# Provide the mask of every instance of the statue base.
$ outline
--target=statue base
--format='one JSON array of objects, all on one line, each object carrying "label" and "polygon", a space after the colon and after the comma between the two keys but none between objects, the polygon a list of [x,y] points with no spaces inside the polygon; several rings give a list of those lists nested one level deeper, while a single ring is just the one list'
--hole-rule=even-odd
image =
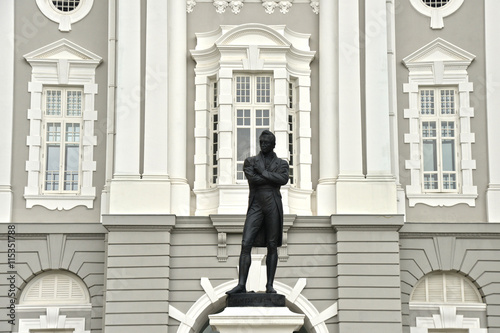
[{"label": "statue base", "polygon": [[241,293],[228,295],[226,301],[227,307],[285,307],[285,296],[280,294],[262,293],[248,292],[246,293]]},{"label": "statue base", "polygon": [[255,293],[232,294],[227,296],[227,307],[220,313],[209,316],[211,325],[213,329],[222,333],[233,333],[242,332],[242,327],[246,333],[291,333],[300,329],[304,322],[304,315],[291,312],[285,305],[285,296],[278,294]]}]

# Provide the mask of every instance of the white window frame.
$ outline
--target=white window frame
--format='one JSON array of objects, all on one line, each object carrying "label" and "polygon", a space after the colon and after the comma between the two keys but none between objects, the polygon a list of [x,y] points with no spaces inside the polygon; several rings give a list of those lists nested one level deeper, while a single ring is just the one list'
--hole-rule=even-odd
[{"label": "white window frame", "polygon": [[93,6],[94,0],[80,0],[80,4],[73,11],[67,12],[62,12],[55,8],[51,0],[36,0],[36,3],[43,14],[53,22],[59,23],[59,30],[65,32],[69,32],[71,29],[71,24],[77,22],[81,20],[88,15]]},{"label": "white window frame", "polygon": [[[454,101],[455,105],[459,104],[458,101],[458,92],[455,87],[439,87],[434,86],[430,87],[421,87],[419,90],[419,97],[423,91],[432,91],[434,95],[434,101],[433,114],[425,114],[420,108],[420,124],[422,167],[422,184],[424,193],[441,193],[445,192],[456,193],[460,193],[460,186],[459,167],[460,155],[457,143],[459,139],[459,135],[460,131],[458,125],[459,121],[458,114],[458,108],[455,106],[452,114],[442,114],[441,109],[440,96],[440,92],[446,90],[453,91]],[[448,138],[453,138],[454,166],[454,170],[447,172],[455,175],[455,188],[449,189],[444,184],[444,174],[448,170],[443,170],[443,146],[442,142],[444,139],[442,129],[443,122],[453,122],[453,131],[454,135]],[[424,141],[431,139],[436,141],[435,161],[436,165],[436,170],[432,171],[426,171],[424,166],[425,164],[424,155]],[[436,174],[438,187],[434,189],[426,187],[426,174]],[[435,135],[424,136],[425,123],[436,123],[434,131]]]},{"label": "white window frame", "polygon": [[[234,106],[234,113],[235,117],[234,124],[234,133],[235,147],[238,147],[238,141],[237,135],[238,129],[247,128],[250,130],[250,143],[249,152],[247,157],[257,155],[260,150],[257,133],[258,129],[267,129],[271,131],[274,129],[273,124],[274,115],[273,108],[273,91],[274,81],[272,75],[261,73],[243,72],[245,73],[235,73],[233,80],[233,93],[235,97]],[[257,100],[257,78],[268,78],[270,82],[270,94],[268,102],[261,102]],[[249,101],[242,101],[238,102],[237,83],[237,77],[249,77],[250,90]],[[234,168],[234,182],[237,184],[246,184],[247,182],[243,172],[243,164],[244,160],[238,160],[238,148],[234,149],[234,159],[236,162]],[[264,111],[265,108],[268,112],[268,124],[257,125],[257,111]],[[249,119],[250,121],[248,125],[243,124],[241,125],[238,124],[238,114],[241,109],[244,113],[247,109],[249,112]]]},{"label": "white window frame", "polygon": [[[42,147],[41,151],[42,171],[42,176],[40,179],[41,193],[48,194],[58,194],[69,193],[78,194],[81,186],[81,161],[82,151],[81,136],[85,129],[83,127],[83,89],[75,87],[45,87],[42,96],[43,96],[42,109],[43,114],[42,129]],[[48,133],[49,125],[55,123],[60,124],[59,156],[58,181],[58,190],[47,189],[47,172],[48,146],[56,141],[49,141]],[[66,190],[66,183],[64,165],[66,158],[66,145],[75,145],[76,142],[78,146],[78,154],[77,189]],[[82,108],[79,116],[70,116],[65,114],[67,110],[67,104],[66,93],[71,91],[76,92],[81,92],[82,98]],[[47,115],[47,101],[46,97],[47,91],[61,91],[61,115]],[[67,141],[67,130],[66,125],[70,123],[79,125],[78,141]]]},{"label": "white window frame", "polygon": [[444,6],[436,8],[430,7],[425,4],[422,0],[410,0],[410,2],[415,9],[420,13],[430,18],[431,19],[430,24],[431,29],[440,29],[444,28],[444,18],[456,12],[460,7],[463,4],[464,0],[451,0]]},{"label": "white window frame", "polygon": [[[474,110],[470,105],[469,95],[473,90],[473,84],[469,82],[467,69],[475,56],[442,39],[438,38],[402,60],[409,71],[409,82],[403,86],[403,91],[409,95],[409,108],[404,110],[404,116],[409,122],[409,133],[405,133],[404,142],[410,145],[410,159],[405,161],[405,167],[409,170],[411,184],[406,187],[406,194],[409,201],[409,206],[413,207],[419,203],[431,206],[451,206],[462,203],[475,207],[475,201],[478,195],[477,188],[473,183],[473,172],[476,168],[476,162],[472,157],[472,145],[475,141],[475,135],[471,131],[471,119],[474,115]],[[422,158],[421,120],[419,103],[420,99],[419,92],[422,87],[432,87],[458,87],[458,95],[459,105],[457,118],[460,131],[457,149],[459,156],[458,164],[459,168],[458,172],[460,191],[456,193],[445,192],[431,193],[423,191],[422,179],[423,177]]]},{"label": "white window frame", "polygon": [[[96,189],[93,185],[93,174],[96,169],[96,163],[93,156],[94,147],[97,143],[97,138],[94,134],[94,124],[97,119],[97,112],[95,108],[95,96],[98,92],[98,86],[95,82],[95,70],[101,61],[100,57],[85,49],[63,38],[23,56],[32,66],[31,80],[28,85],[28,90],[31,94],[31,103],[27,118],[30,122],[30,131],[27,141],[30,150],[26,167],[28,173],[28,182],[24,192],[24,197],[26,201],[26,208],[31,208],[37,204],[48,209],[68,210],[78,206],[93,208],[93,203],[96,197]],[[80,135],[81,145],[81,181],[78,193],[50,193],[43,191],[41,186],[44,176],[44,169],[42,155],[44,139],[43,125],[45,120],[43,113],[43,92],[45,87],[83,87],[83,95],[82,126]]]},{"label": "white window frame", "polygon": [[[191,50],[191,54],[196,62],[195,73],[196,96],[195,105],[195,171],[194,192],[196,196],[196,215],[245,213],[247,207],[248,185],[234,182],[235,158],[235,127],[233,78],[236,73],[270,73],[274,81],[274,89],[272,97],[272,109],[274,113],[272,129],[277,139],[275,151],[279,158],[288,159],[288,84],[292,76],[296,83],[296,105],[295,116],[301,127],[295,129],[296,146],[301,149],[295,157],[295,173],[301,181],[293,187],[287,186],[282,187],[284,211],[304,215],[312,215],[311,202],[312,194],[311,167],[312,163],[310,118],[311,110],[310,94],[311,78],[310,64],[315,54],[309,47],[310,35],[293,32],[284,26],[271,26],[253,23],[236,26],[221,26],[217,31],[198,33],[196,50]],[[217,155],[217,165],[218,171],[217,184],[213,184],[212,173],[212,141],[212,83],[215,79],[218,83],[218,129],[219,145]]]}]

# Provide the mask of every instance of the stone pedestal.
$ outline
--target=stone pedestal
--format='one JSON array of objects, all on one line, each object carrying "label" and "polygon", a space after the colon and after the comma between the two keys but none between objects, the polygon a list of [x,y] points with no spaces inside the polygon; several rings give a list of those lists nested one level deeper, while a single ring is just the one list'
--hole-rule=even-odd
[{"label": "stone pedestal", "polygon": [[238,332],[255,333],[291,333],[300,329],[304,322],[304,315],[291,312],[285,305],[285,296],[276,294],[254,293],[228,295],[227,306],[223,312],[209,316],[212,329],[224,333],[234,333]]}]

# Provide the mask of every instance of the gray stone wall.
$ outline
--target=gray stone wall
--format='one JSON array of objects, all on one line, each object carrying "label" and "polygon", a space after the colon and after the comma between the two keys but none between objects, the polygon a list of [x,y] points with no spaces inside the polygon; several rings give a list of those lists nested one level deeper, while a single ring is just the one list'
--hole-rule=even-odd
[{"label": "gray stone wall", "polygon": [[[89,14],[79,22],[72,24],[71,32],[62,32],[58,30],[58,24],[45,17],[36,5],[36,1],[26,0],[15,0],[15,53],[14,110],[13,155],[12,164],[13,222],[96,222],[100,221],[100,194],[104,185],[106,138],[107,125],[106,120],[107,101],[108,31],[108,1],[95,1]],[[93,184],[96,188],[97,197],[94,203],[94,208],[77,207],[70,211],[50,211],[45,208],[38,206],[26,210],[26,202],[23,196],[28,174],[24,168],[29,155],[28,147],[26,143],[30,123],[27,116],[30,105],[30,94],[28,90],[32,68],[23,56],[28,53],[63,38],[66,38],[103,58],[103,62],[96,68],[96,82],[98,86],[98,93],[95,100],[95,108],[98,112],[98,118],[94,125],[97,138],[97,144],[94,148],[94,159],[97,163],[97,169],[93,176]]]},{"label": "gray stone wall", "polygon": [[412,222],[443,222],[447,221],[464,222],[486,222],[486,207],[485,192],[488,184],[487,175],[487,149],[485,100],[486,100],[484,27],[484,1],[464,1],[463,5],[453,14],[444,18],[444,28],[437,30],[430,29],[430,18],[421,14],[407,1],[396,1],[396,61],[398,110],[399,160],[399,166],[400,180],[403,188],[410,184],[410,170],[405,169],[405,161],[410,159],[410,145],[404,143],[404,135],[409,132],[409,121],[403,117],[404,109],[409,107],[409,95],[403,92],[403,84],[408,83],[408,69],[402,64],[402,59],[439,37],[477,56],[468,69],[469,81],[473,83],[475,89],[470,95],[470,103],[475,112],[471,122],[471,132],[475,133],[475,142],[472,146],[472,158],[476,160],[477,167],[473,175],[474,185],[478,187],[479,196],[474,207],[462,204],[451,207],[431,207],[421,204],[411,208],[406,203],[406,220]]},{"label": "gray stone wall", "polygon": [[415,326],[415,315],[410,314],[409,307],[410,294],[417,282],[426,274],[437,271],[449,271],[461,273],[470,280],[480,291],[483,301],[486,305],[486,324],[489,333],[500,333],[500,299],[499,294],[500,282],[500,263],[499,259],[500,225],[496,224],[456,223],[439,224],[407,223],[401,230],[400,250],[401,262],[401,282],[403,323],[405,332],[409,332],[409,326]]},{"label": "gray stone wall", "polygon": [[[16,224],[16,262],[14,270],[16,274],[16,296],[19,298],[23,289],[31,279],[44,272],[52,270],[59,270],[72,272],[82,279],[89,291],[91,300],[92,308],[90,316],[86,322],[87,329],[91,329],[93,333],[98,333],[102,332],[104,293],[105,257],[105,229],[99,224],[81,224],[77,225],[63,223],[59,224]],[[0,277],[0,302],[2,306],[2,315],[0,319],[0,332],[10,332],[11,328],[18,329],[7,323],[8,317],[4,315],[4,305],[8,304],[7,291],[9,287],[6,272],[11,271],[6,262],[7,254],[7,237],[3,232],[0,241],[1,270]],[[16,312],[16,327],[20,318],[27,318],[28,314]],[[34,314],[36,318],[46,313]]]}]

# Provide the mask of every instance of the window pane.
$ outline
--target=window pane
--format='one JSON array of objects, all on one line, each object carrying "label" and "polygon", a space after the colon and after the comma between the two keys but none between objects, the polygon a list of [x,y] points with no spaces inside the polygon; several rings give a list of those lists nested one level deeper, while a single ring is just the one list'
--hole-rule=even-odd
[{"label": "window pane", "polygon": [[236,102],[245,103],[249,103],[250,101],[250,77],[248,76],[237,76],[236,79]]},{"label": "window pane", "polygon": [[79,146],[72,144],[67,144],[65,151],[65,161],[64,184],[64,190],[71,191],[78,190],[78,179],[79,157]]},{"label": "window pane", "polygon": [[443,171],[456,171],[455,160],[455,140],[442,140],[442,153]]},{"label": "window pane", "polygon": [[61,107],[62,109],[61,100],[61,91],[59,90],[47,90],[46,93],[46,114],[49,115],[61,115]]},{"label": "window pane", "polygon": [[437,157],[436,140],[424,140],[423,143],[423,153],[424,171],[437,171]]},{"label": "window pane", "polygon": [[67,107],[66,105],[67,110],[66,112],[67,116],[81,116],[82,112],[82,92],[80,91],[67,91]]},{"label": "window pane", "polygon": [[237,161],[239,161],[243,162],[246,158],[250,156],[250,129],[248,128],[238,128],[237,131]]},{"label": "window pane", "polygon": [[455,94],[454,96],[455,91],[453,90],[441,90],[441,114],[445,115],[446,114],[455,114]]},{"label": "window pane", "polygon": [[421,114],[424,115],[433,115],[434,113],[434,90],[421,90],[420,93],[420,98]]},{"label": "window pane", "polygon": [[429,190],[434,190],[438,189],[438,174],[426,173],[424,175],[424,189]]},{"label": "window pane", "polygon": [[80,124],[78,123],[67,123],[66,126],[66,135],[65,140],[68,142],[79,142],[80,140]]},{"label": "window pane", "polygon": [[270,86],[271,78],[269,77],[256,77],[256,92],[257,98],[256,102],[259,103],[270,103]]},{"label": "window pane", "polygon": [[59,178],[60,156],[60,145],[49,144],[51,145],[47,145],[46,158],[46,165],[45,186],[45,190],[54,191],[59,189]]},{"label": "window pane", "polygon": [[441,124],[441,133],[442,137],[454,137],[455,135],[454,125],[454,121],[442,121]]},{"label": "window pane", "polygon": [[452,190],[457,189],[456,173],[443,173],[443,189],[448,190]]},{"label": "window pane", "polygon": [[436,129],[436,122],[434,121],[425,121],[423,122],[422,123],[422,136],[425,137],[436,137],[437,132]]},{"label": "window pane", "polygon": [[47,123],[46,127],[47,129],[47,141],[50,142],[60,142],[61,138],[61,124],[59,123]]}]

